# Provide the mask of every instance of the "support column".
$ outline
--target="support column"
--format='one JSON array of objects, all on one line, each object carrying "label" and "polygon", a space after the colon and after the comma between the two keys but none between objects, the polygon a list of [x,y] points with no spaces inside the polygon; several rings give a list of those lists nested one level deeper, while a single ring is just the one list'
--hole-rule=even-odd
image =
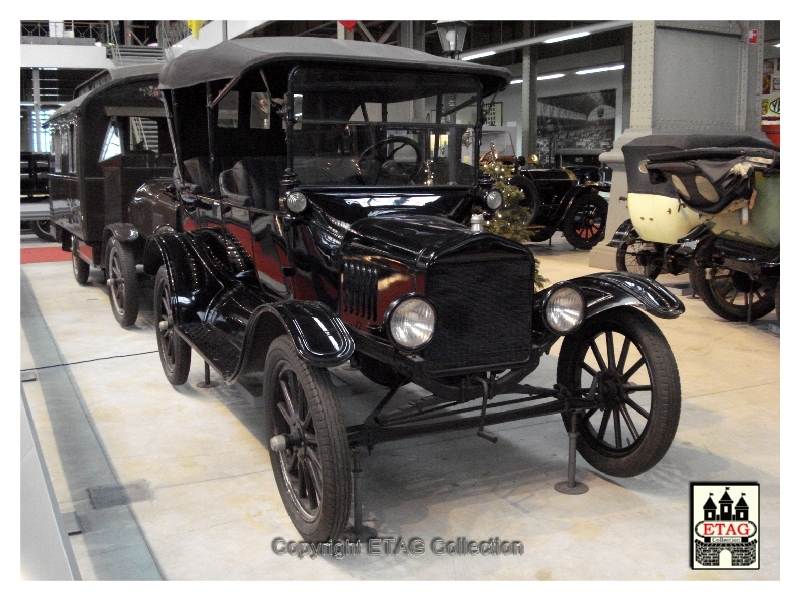
[{"label": "support column", "polygon": [[34,118],[33,122],[34,128],[33,134],[34,138],[32,146],[36,152],[43,152],[42,139],[42,127],[40,115],[41,107],[40,72],[39,68],[34,68],[32,71],[33,93],[33,106]]},{"label": "support column", "polygon": [[[650,134],[676,134],[709,133],[724,135],[746,134],[756,137],[765,137],[760,130],[760,99],[762,70],[764,21],[635,21],[632,27],[631,60],[626,59],[626,70],[630,69],[630,112],[629,125],[615,141],[612,150],[600,155],[600,160],[612,168],[613,172],[605,239],[590,252],[590,267],[615,270],[615,248],[606,246],[620,224],[629,217],[627,206],[627,183],[622,147],[633,139]],[[759,30],[758,43],[749,44],[749,29]]]},{"label": "support column", "polygon": [[[522,156],[529,157],[531,153],[536,153],[537,121],[537,63],[535,51],[531,45],[523,47],[521,106],[521,146],[519,152]],[[529,20],[523,23],[523,37],[527,38],[531,37],[531,24]]]},{"label": "support column", "polygon": [[354,35],[353,30],[348,31],[342,24],[337,21],[337,39],[344,40],[354,40]]}]

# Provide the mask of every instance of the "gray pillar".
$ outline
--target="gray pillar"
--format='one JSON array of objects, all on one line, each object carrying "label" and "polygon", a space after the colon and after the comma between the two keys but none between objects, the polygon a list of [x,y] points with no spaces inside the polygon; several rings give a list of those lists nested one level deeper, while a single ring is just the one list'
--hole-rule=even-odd
[{"label": "gray pillar", "polygon": [[33,105],[34,119],[33,123],[34,129],[34,142],[32,145],[38,153],[43,151],[42,140],[42,131],[40,115],[41,105],[40,76],[40,70],[37,68],[32,69],[33,93]]},{"label": "gray pillar", "polygon": [[[400,46],[421,51],[425,51],[424,28],[424,23],[420,21],[401,21],[400,26]],[[410,109],[412,114],[410,115],[412,120],[420,120],[424,119],[426,113],[424,99],[412,100]]]},{"label": "gray pillar", "polygon": [[342,24],[337,21],[337,39],[344,40],[354,40],[354,35],[353,30],[348,31]]},{"label": "gray pillar", "polygon": [[[522,156],[529,157],[531,153],[536,153],[537,121],[537,61],[532,55],[532,48],[530,45],[523,47],[521,106],[521,147],[519,151]],[[523,37],[531,37],[531,30],[530,21],[526,21],[523,26]]]},{"label": "gray pillar", "polygon": [[[729,134],[746,133],[755,137],[765,137],[760,131],[760,103],[763,49],[763,21],[635,21],[632,28],[631,61],[625,68],[631,72],[629,126],[614,143],[612,150],[600,155],[600,160],[612,168],[613,172],[605,239],[591,251],[590,266],[611,270],[615,268],[615,249],[607,246],[615,231],[623,221],[629,218],[626,201],[627,185],[622,146],[636,138],[654,133],[675,134],[698,133]],[[758,44],[748,44],[749,29],[759,29]]]},{"label": "gray pillar", "polygon": [[402,21],[400,24],[400,46],[421,51],[425,51],[424,31],[424,23],[420,21]]}]

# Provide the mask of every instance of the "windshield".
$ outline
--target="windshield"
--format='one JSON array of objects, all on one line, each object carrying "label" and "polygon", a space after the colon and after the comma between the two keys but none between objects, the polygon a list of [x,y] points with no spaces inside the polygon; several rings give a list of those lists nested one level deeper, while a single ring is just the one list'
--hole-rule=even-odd
[{"label": "windshield", "polygon": [[494,151],[497,157],[513,157],[515,154],[511,135],[508,131],[502,130],[492,130],[484,128],[482,132],[481,139],[480,154],[482,158],[488,153]]},{"label": "windshield", "polygon": [[469,76],[407,72],[335,71],[319,68],[301,68],[294,71],[287,100],[293,120],[289,129],[290,158],[301,185],[406,186],[439,185],[474,185],[476,181],[474,131],[477,122],[481,89],[478,81]]}]

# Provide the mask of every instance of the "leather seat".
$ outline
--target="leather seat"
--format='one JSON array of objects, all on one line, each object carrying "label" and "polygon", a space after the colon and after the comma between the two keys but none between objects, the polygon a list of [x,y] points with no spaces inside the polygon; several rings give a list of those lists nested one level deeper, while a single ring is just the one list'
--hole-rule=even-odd
[{"label": "leather seat", "polygon": [[225,191],[240,196],[253,198],[253,207],[271,211],[277,211],[279,207],[278,200],[280,189],[280,181],[285,164],[285,157],[246,157],[239,161],[230,169],[221,173],[220,178],[221,188]]}]

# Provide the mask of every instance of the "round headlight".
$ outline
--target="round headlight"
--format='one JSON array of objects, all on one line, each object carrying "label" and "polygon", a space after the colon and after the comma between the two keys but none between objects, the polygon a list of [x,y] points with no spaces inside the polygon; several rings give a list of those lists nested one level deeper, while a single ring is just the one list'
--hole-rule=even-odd
[{"label": "round headlight", "polygon": [[295,190],[287,193],[285,200],[286,206],[292,213],[299,213],[306,209],[308,203],[307,198],[301,191]]},{"label": "round headlight", "polygon": [[497,210],[502,205],[503,199],[502,193],[498,190],[494,189],[487,193],[486,199],[486,203],[488,208],[492,210]]},{"label": "round headlight", "polygon": [[569,286],[564,286],[553,291],[547,299],[544,309],[544,315],[547,325],[555,332],[562,334],[571,332],[582,324],[585,312],[585,302],[583,296],[576,288]]},{"label": "round headlight", "polygon": [[433,307],[425,300],[419,297],[413,297],[400,301],[391,313],[388,324],[389,333],[393,341],[404,349],[415,350],[420,348],[429,342],[434,332],[436,319]]}]

